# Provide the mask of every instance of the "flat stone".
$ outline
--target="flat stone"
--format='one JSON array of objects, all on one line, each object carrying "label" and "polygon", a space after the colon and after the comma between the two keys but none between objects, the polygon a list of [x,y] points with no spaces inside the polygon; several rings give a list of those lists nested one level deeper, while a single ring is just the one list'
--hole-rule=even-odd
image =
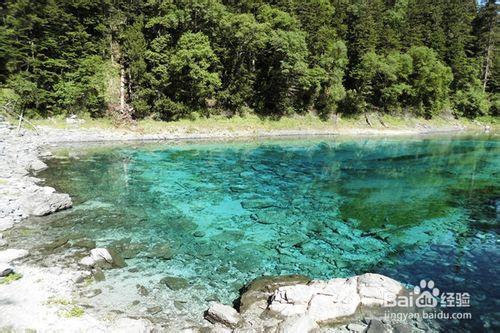
[{"label": "flat stone", "polygon": [[0,277],[4,277],[14,272],[14,269],[9,265],[5,263],[0,263]]},{"label": "flat stone", "polygon": [[212,302],[209,307],[205,314],[205,318],[212,323],[220,323],[226,326],[233,328],[237,325],[241,318],[240,314],[232,307],[220,303]]},{"label": "flat stone", "polygon": [[152,307],[146,309],[147,313],[153,315],[158,313],[162,311],[162,307],[160,306],[156,306]]},{"label": "flat stone", "polygon": [[351,323],[347,325],[347,327],[350,331],[358,333],[366,332],[364,331],[367,329],[367,325],[366,325],[359,323]]},{"label": "flat stone", "polygon": [[60,210],[66,209],[72,207],[72,202],[70,197],[68,194],[56,193],[54,188],[47,187],[38,187],[32,192],[26,195],[21,198],[21,207],[27,214],[37,216],[42,216],[50,214]]},{"label": "flat stone", "polygon": [[163,278],[160,281],[161,284],[165,284],[169,289],[174,290],[178,290],[183,289],[189,286],[189,284],[188,280],[184,279],[185,278],[171,276],[167,276]]},{"label": "flat stone", "polygon": [[27,257],[30,253],[26,250],[22,249],[5,249],[7,250],[0,251],[0,262],[7,263],[9,263],[13,261]]}]

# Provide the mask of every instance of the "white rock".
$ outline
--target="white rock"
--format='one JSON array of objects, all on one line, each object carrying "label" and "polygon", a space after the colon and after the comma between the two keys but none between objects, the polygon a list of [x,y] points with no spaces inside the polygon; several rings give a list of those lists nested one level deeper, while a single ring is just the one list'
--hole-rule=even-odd
[{"label": "white rock", "polygon": [[357,323],[351,323],[347,325],[347,328],[351,331],[358,333],[362,333],[366,331],[367,327],[368,326],[363,324]]},{"label": "white rock", "polygon": [[48,167],[44,162],[38,159],[36,159],[30,163],[30,169],[36,172],[38,172],[47,169]]},{"label": "white rock", "polygon": [[11,218],[7,217],[3,218],[0,218],[0,231],[2,231],[7,230],[12,228],[14,224],[14,222]]},{"label": "white rock", "polygon": [[90,258],[96,263],[102,262],[104,261],[110,264],[114,263],[113,262],[113,258],[112,256],[107,249],[103,248],[95,248],[90,251]]},{"label": "white rock", "polygon": [[278,333],[308,333],[315,330],[319,329],[318,325],[313,319],[306,315],[302,316],[297,316],[289,317],[278,326]]},{"label": "white rock", "polygon": [[307,285],[299,284],[296,285],[281,287],[277,289],[271,299],[271,303],[269,307],[271,311],[277,312],[284,316],[290,316],[304,314],[307,310],[309,302],[313,296],[314,288]]},{"label": "white rock", "polygon": [[382,275],[370,273],[367,273],[362,275],[358,276],[358,293],[361,299],[361,303],[366,306],[380,305],[384,304],[384,299],[393,299],[405,288],[397,281]]},{"label": "white rock", "polygon": [[225,325],[229,327],[235,327],[241,319],[240,314],[232,307],[216,302],[212,302],[205,316],[206,319],[212,323],[220,323]]},{"label": "white rock", "polygon": [[83,258],[79,261],[79,264],[84,266],[91,267],[95,265],[96,263],[96,261],[89,256],[87,256]]},{"label": "white rock", "polygon": [[29,251],[22,249],[5,249],[7,250],[0,251],[0,262],[5,263],[9,263],[15,260],[23,258],[29,255]]},{"label": "white rock", "polygon": [[26,213],[31,215],[38,216],[42,216],[61,210],[72,207],[72,202],[70,197],[68,194],[56,193],[52,187],[38,187],[40,188],[35,188],[32,192],[26,195],[21,198],[21,206]]},{"label": "white rock", "polygon": [[360,301],[358,294],[353,294],[351,299],[346,299],[341,302],[337,302],[334,296],[327,295],[315,294],[311,300],[308,311],[308,315],[316,321],[331,321],[337,319],[337,318],[351,315],[355,313]]},{"label": "white rock", "polygon": [[0,277],[3,277],[8,275],[12,273],[13,272],[13,268],[9,265],[5,263],[0,263]]},{"label": "white rock", "polygon": [[110,329],[110,332],[115,333],[149,333],[153,331],[154,327],[152,323],[144,319],[119,318],[121,319],[116,320]]}]

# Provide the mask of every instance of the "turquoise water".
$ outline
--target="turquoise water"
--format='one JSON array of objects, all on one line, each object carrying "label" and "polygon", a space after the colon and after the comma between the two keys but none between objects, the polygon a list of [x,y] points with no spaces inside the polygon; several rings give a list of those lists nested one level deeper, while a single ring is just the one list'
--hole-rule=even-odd
[{"label": "turquoise water", "polygon": [[[180,290],[167,292],[197,295],[200,308],[205,308],[208,300],[216,298],[228,303],[234,300],[243,284],[258,276],[297,273],[316,278],[327,278],[379,271],[412,286],[422,279],[433,279],[442,291],[471,293],[473,320],[446,323],[456,329],[498,329],[500,285],[498,226],[500,211],[500,140],[486,137],[438,137],[409,139],[328,139],[222,143],[166,144],[101,148],[91,150],[69,149],[69,157],[48,160],[50,168],[41,175],[48,184],[72,195],[76,204],[74,209],[50,217],[50,223],[32,223],[38,238],[50,240],[69,233],[96,241],[98,246],[112,246],[124,252],[129,267],[139,267],[146,286],[163,291],[157,280],[163,276],[183,277],[189,282]],[[129,275],[124,275],[121,281],[133,278]]]}]

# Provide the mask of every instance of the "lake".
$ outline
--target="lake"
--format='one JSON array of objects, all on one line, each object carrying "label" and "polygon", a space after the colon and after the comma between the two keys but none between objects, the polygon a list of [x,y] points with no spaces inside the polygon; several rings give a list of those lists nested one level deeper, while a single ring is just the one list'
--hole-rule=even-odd
[{"label": "lake", "polygon": [[[127,258],[127,268],[106,271],[106,280],[95,284],[104,291],[93,299],[108,309],[140,314],[142,305],[132,304],[141,289],[149,305],[160,304],[165,308],[157,315],[167,319],[181,315],[196,321],[214,298],[230,305],[238,297],[239,289],[246,283],[262,275],[300,274],[323,279],[372,272],[384,274],[411,286],[418,284],[421,279],[433,280],[442,292],[469,292],[472,320],[445,321],[450,330],[493,330],[499,327],[500,265],[498,230],[500,211],[500,142],[498,138],[481,136],[423,137],[413,138],[326,138],[273,140],[253,142],[214,142],[132,145],[86,149],[75,147],[62,150],[48,162],[49,168],[40,175],[50,185],[71,195],[75,204],[73,209],[47,217],[29,220],[24,227],[14,231],[14,243],[33,244],[33,240],[48,243],[59,237],[95,241],[98,247],[113,247]],[[70,264],[82,250],[67,246],[53,250],[59,255],[65,253]],[[34,250],[33,259],[49,265],[53,258],[42,251]]]}]

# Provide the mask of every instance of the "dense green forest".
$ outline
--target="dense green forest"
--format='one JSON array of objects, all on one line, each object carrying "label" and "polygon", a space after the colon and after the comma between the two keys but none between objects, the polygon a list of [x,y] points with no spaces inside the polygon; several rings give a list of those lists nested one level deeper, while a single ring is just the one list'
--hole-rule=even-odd
[{"label": "dense green forest", "polygon": [[498,115],[500,106],[498,89],[500,64],[495,52],[499,39],[497,17],[499,6],[492,0],[478,4],[475,0],[188,0],[182,1],[138,0],[0,0],[0,103],[32,117],[87,113],[98,118],[113,112],[135,118],[151,117],[156,119],[171,120],[197,115],[254,113],[272,117],[313,112],[326,119],[334,113],[353,114],[373,112],[430,117],[442,114],[456,116]]}]

